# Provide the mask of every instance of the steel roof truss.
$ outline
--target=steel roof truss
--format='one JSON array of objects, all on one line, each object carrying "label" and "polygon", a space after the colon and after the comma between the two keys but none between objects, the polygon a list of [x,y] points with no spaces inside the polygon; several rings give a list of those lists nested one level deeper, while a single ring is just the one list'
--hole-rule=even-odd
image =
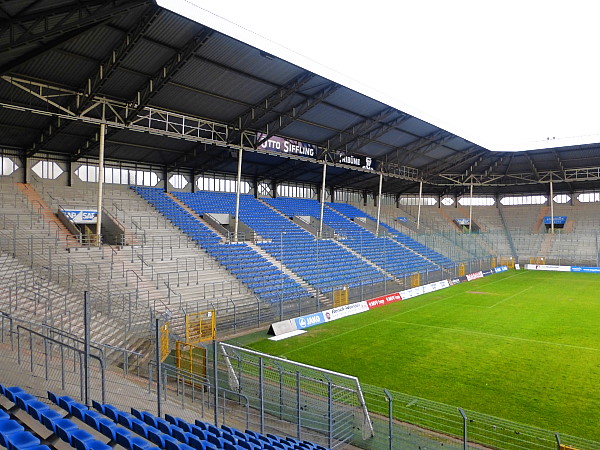
[{"label": "steel roof truss", "polygon": [[260,141],[256,142],[255,146],[258,147],[310,110],[325,100],[329,96],[339,89],[342,85],[332,82],[327,84],[324,88],[314,95],[309,97],[289,110],[279,115],[279,117],[266,125],[266,134]]},{"label": "steel roof truss", "polygon": [[19,15],[7,20],[0,21],[0,34],[9,35],[9,42],[0,46],[0,52],[10,51],[25,45],[36,43],[93,23],[101,22],[120,14],[143,5],[149,4],[149,0],[136,1],[114,0],[109,2],[98,0],[92,1],[88,0],[30,14]]},{"label": "steel roof truss", "polygon": [[317,75],[306,71],[298,75],[276,90],[275,92],[249,108],[235,119],[231,124],[236,129],[236,133],[232,133],[231,138],[232,141],[236,140],[240,133],[250,128],[268,113],[272,111],[278,106],[295,94],[307,83]]}]

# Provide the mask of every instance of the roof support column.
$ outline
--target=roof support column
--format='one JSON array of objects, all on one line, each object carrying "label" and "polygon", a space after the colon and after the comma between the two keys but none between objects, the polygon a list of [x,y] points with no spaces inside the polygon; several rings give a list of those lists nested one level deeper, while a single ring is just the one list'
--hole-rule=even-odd
[{"label": "roof support column", "polygon": [[381,203],[382,189],[383,177],[383,173],[381,172],[380,171],[379,184],[377,203],[377,213],[376,232],[376,236],[379,236],[380,223]]},{"label": "roof support column", "polygon": [[422,198],[422,193],[423,183],[424,182],[420,181],[419,186],[419,199],[418,203],[417,222],[417,230],[421,229],[420,228],[420,218],[421,214]]},{"label": "roof support column", "polygon": [[236,182],[236,198],[235,219],[234,236],[234,240],[237,244],[238,240],[239,218],[239,207],[240,203],[241,183],[242,162],[243,154],[243,146],[240,146],[238,153],[237,184]]},{"label": "roof support column", "polygon": [[30,165],[29,158],[25,154],[21,159],[23,174],[22,181],[25,185],[29,183],[30,175]]},{"label": "roof support column", "polygon": [[104,159],[105,139],[106,125],[103,123],[100,124],[99,160],[98,167],[99,167],[98,178],[98,190],[97,213],[97,241],[99,248],[102,244],[101,233],[102,215],[103,193],[104,171]]},{"label": "roof support column", "polygon": [[319,232],[319,236],[317,237],[321,238],[323,233],[323,223],[324,209],[324,205],[326,189],[326,175],[327,165],[325,160],[324,159],[323,164],[322,184],[321,191],[321,202],[320,217]]},{"label": "roof support column", "polygon": [[72,187],[72,179],[73,173],[72,168],[72,164],[70,160],[67,160],[66,164],[67,184],[68,187]]},{"label": "roof support column", "polygon": [[550,188],[550,196],[549,200],[550,204],[550,212],[551,228],[551,232],[553,235],[555,231],[554,226],[554,205],[553,198],[554,196],[553,191],[553,187],[552,174],[550,177],[550,184],[549,182]]},{"label": "roof support column", "polygon": [[163,168],[162,172],[164,183],[164,191],[165,193],[169,193],[170,189],[169,182],[168,177],[169,179],[169,174],[168,167],[165,165]]}]

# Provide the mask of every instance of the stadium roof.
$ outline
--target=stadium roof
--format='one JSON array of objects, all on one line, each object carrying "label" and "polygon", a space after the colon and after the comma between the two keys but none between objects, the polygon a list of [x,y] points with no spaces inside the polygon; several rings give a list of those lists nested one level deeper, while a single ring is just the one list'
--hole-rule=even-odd
[{"label": "stadium roof", "polygon": [[[600,177],[600,144],[514,153],[492,152],[451,133],[302,68],[162,8],[149,0],[78,1],[70,0],[9,0],[0,7],[0,148],[28,157],[49,155],[73,162],[98,157],[99,122],[108,122],[105,155],[108,160],[151,164],[162,170],[199,174],[212,172],[236,174],[239,145],[251,151],[243,152],[243,172],[245,176],[278,181],[321,182],[323,160],[328,163],[327,185],[377,191],[380,171],[384,174],[383,191],[397,194],[416,193],[422,180],[424,192],[440,195],[461,195],[473,182],[477,193],[546,192],[552,179],[556,193],[595,188]],[[271,152],[256,146],[274,135],[316,146],[315,157]],[[352,167],[352,161],[362,167],[366,157],[373,158],[372,168]]]}]

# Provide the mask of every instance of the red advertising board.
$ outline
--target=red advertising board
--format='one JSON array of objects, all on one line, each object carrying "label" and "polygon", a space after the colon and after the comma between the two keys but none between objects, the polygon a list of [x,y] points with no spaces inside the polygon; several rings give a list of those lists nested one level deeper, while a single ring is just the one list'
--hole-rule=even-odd
[{"label": "red advertising board", "polygon": [[367,304],[370,309],[386,305],[391,303],[403,300],[399,292],[367,300]]}]

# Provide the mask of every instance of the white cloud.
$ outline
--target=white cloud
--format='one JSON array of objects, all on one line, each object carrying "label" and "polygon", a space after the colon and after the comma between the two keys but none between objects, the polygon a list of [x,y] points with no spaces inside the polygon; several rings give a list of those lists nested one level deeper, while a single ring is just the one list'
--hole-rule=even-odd
[{"label": "white cloud", "polygon": [[343,2],[307,0],[300,2],[223,0],[168,0],[159,4],[190,18],[407,112],[492,150],[520,150],[600,141],[600,65],[594,48],[600,37],[600,29],[596,24],[600,5],[593,1],[513,0],[500,1],[446,0]]}]

